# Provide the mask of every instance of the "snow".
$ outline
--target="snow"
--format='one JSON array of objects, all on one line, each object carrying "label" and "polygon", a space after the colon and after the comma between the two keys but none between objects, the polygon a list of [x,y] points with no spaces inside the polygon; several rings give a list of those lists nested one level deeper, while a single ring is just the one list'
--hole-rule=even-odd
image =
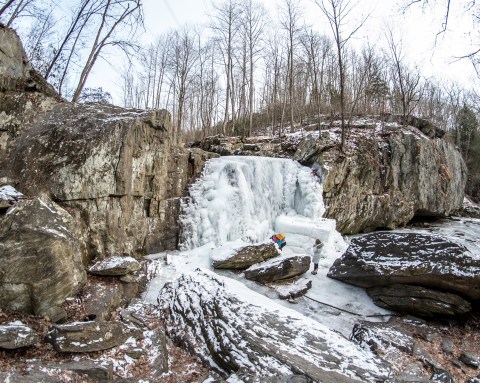
[{"label": "snow", "polygon": [[0,200],[15,201],[24,197],[24,195],[16,190],[12,185],[8,185],[0,187]]},{"label": "snow", "polygon": [[[324,242],[323,252],[326,257],[320,260],[318,275],[305,274],[305,278],[314,282],[307,295],[315,300],[357,313],[361,316],[390,314],[389,312],[374,305],[364,290],[326,277],[327,272],[333,263],[349,246],[335,228],[335,221],[323,218],[324,208],[322,196],[322,186],[316,177],[311,175],[311,169],[300,165],[292,160],[256,157],[238,157],[232,156],[213,159],[208,162],[202,175],[190,189],[193,202],[185,205],[182,220],[187,228],[182,250],[149,255],[148,275],[151,279],[143,298],[151,304],[155,304],[160,290],[166,283],[174,280],[184,273],[200,269],[212,270],[212,260],[223,260],[234,254],[235,250],[244,245],[269,241],[270,236],[277,232],[285,232],[287,244],[284,248],[282,256],[311,255],[311,248],[317,237]],[[242,290],[244,294],[251,290],[262,294],[286,308],[295,310],[339,332],[348,337],[359,316],[348,314],[303,297],[297,299],[295,304],[279,299],[275,290],[245,279],[243,273],[221,270],[216,270],[217,274],[227,277],[225,285],[238,280],[250,290]],[[369,320],[386,320],[389,318],[380,316]]]}]

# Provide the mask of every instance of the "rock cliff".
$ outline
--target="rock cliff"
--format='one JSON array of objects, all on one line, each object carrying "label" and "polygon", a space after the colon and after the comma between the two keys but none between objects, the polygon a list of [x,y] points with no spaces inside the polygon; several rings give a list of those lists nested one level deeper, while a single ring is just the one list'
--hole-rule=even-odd
[{"label": "rock cliff", "polygon": [[198,150],[184,150],[176,144],[173,136],[169,113],[165,111],[127,110],[112,106],[62,103],[57,105],[40,120],[23,133],[13,144],[6,160],[5,170],[9,178],[15,180],[17,189],[30,197],[44,191],[55,201],[68,210],[82,227],[91,256],[134,255],[176,248],[178,230],[176,223],[180,206],[179,198],[184,194],[191,178],[200,172],[207,156]]},{"label": "rock cliff", "polygon": [[351,129],[349,143],[344,154],[339,151],[335,141],[336,130],[326,131],[317,138],[309,137],[302,140],[294,157],[306,163],[318,162],[324,168],[324,179],[323,190],[326,209],[325,217],[337,219],[337,229],[343,233],[367,232],[379,228],[394,228],[406,224],[415,216],[447,216],[462,206],[466,179],[466,170],[462,157],[453,145],[441,138],[429,137],[413,126],[395,126],[384,127],[378,126]]},{"label": "rock cliff", "polygon": [[38,73],[31,65],[28,60],[20,40],[14,30],[0,24],[0,142],[0,160],[4,157],[10,145],[21,133],[28,124],[41,118],[43,112],[50,110],[53,106],[62,101],[61,97],[54,90]]}]

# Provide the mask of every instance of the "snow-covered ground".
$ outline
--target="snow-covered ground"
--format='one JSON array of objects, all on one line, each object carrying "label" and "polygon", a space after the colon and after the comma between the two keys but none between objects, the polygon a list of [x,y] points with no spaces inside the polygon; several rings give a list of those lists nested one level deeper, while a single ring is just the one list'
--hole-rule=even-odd
[{"label": "snow-covered ground", "polygon": [[275,233],[285,233],[287,245],[283,250],[283,256],[302,254],[311,254],[311,248],[316,238],[320,238],[324,243],[324,258],[320,261],[318,275],[307,274],[303,277],[312,280],[312,287],[305,297],[297,298],[295,302],[280,300],[276,291],[270,288],[245,279],[243,273],[221,270],[216,273],[241,282],[247,287],[307,316],[348,337],[356,320],[367,317],[371,320],[388,320],[389,312],[374,305],[364,290],[326,277],[327,272],[334,261],[345,251],[348,244],[336,230],[334,221],[323,218],[324,208],[322,197],[322,186],[308,167],[304,167],[291,160],[255,157],[223,157],[209,161],[202,176],[189,190],[193,201],[185,207],[183,221],[187,229],[183,244],[184,250],[149,255],[150,262],[149,269],[152,278],[144,297],[147,302],[155,303],[162,286],[180,275],[198,268],[212,270],[212,258],[224,258],[239,246],[266,241]]}]

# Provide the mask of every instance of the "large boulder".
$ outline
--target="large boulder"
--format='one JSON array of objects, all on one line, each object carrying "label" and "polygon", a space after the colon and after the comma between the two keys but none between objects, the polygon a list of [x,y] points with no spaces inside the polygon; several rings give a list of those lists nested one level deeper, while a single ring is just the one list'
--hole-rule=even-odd
[{"label": "large boulder", "polygon": [[106,350],[122,344],[131,336],[134,335],[132,330],[127,326],[121,322],[98,322],[90,321],[88,322],[77,322],[61,325],[55,325],[50,328],[47,336],[46,341],[51,344],[55,350],[59,352],[78,353]]},{"label": "large boulder", "polygon": [[429,137],[413,126],[388,125],[380,129],[374,124],[372,128],[352,128],[345,153],[340,151],[335,144],[338,136],[335,130],[326,131],[317,139],[310,137],[301,142],[294,158],[307,163],[316,162],[323,165],[325,172],[323,190],[326,209],[325,217],[337,219],[337,230],[345,234],[371,231],[377,228],[393,228],[404,225],[416,215],[439,216],[447,216],[462,206],[466,177],[466,167],[459,151],[450,143],[434,134]]},{"label": "large boulder", "polygon": [[8,310],[17,311],[39,315],[49,315],[49,312],[62,304],[66,298],[76,292],[86,281],[86,273],[84,269],[83,262],[86,257],[86,248],[79,239],[83,236],[76,226],[74,220],[70,214],[45,196],[31,199],[25,199],[18,202],[8,210],[6,216],[0,216],[0,308]]},{"label": "large boulder", "polygon": [[273,242],[269,243],[264,243],[244,246],[231,252],[226,256],[221,252],[212,257],[212,263],[214,268],[225,269],[245,269],[253,265],[278,256],[278,252]]},{"label": "large boulder", "polygon": [[257,378],[295,374],[307,377],[309,381],[328,382],[384,381],[389,375],[389,366],[369,352],[365,352],[339,334],[297,312],[276,304],[267,298],[248,289],[242,283],[204,271],[198,271],[191,274],[184,274],[176,280],[165,285],[158,298],[159,304],[168,335],[178,343],[194,353],[212,368],[225,375],[239,371],[251,374]]},{"label": "large boulder", "polygon": [[47,192],[57,202],[71,211],[78,223],[87,233],[86,241],[92,257],[102,258],[115,255],[139,255],[177,248],[179,229],[177,223],[181,205],[179,197],[185,194],[189,181],[201,172],[203,164],[210,156],[198,150],[186,151],[177,145],[174,132],[170,122],[170,114],[164,110],[130,110],[106,105],[62,103],[56,106],[37,123],[31,126],[13,145],[5,164],[5,170],[16,183],[17,189],[28,195],[34,195],[41,191]]},{"label": "large boulder", "polygon": [[297,255],[295,256],[281,257],[277,259],[270,260],[250,267],[245,271],[245,278],[256,281],[261,283],[265,283],[288,279],[304,274],[309,269],[311,261],[311,257],[306,255]]},{"label": "large boulder", "polygon": [[0,326],[0,349],[4,349],[11,350],[32,346],[39,342],[40,338],[39,334],[29,327],[20,321],[12,322]]},{"label": "large boulder", "polygon": [[470,300],[480,300],[480,259],[472,254],[463,246],[437,236],[414,233],[404,233],[376,232],[352,239],[350,246],[344,254],[334,262],[327,275],[333,278],[355,285],[366,288],[396,284],[405,284],[426,287],[435,290],[454,293]]},{"label": "large boulder", "polygon": [[471,311],[471,304],[466,300],[455,294],[447,293],[419,286],[394,284],[389,286],[384,286],[369,288],[367,292],[377,306],[392,310],[399,312],[410,314],[425,318],[435,318],[440,315],[445,316],[452,316],[465,314]]}]

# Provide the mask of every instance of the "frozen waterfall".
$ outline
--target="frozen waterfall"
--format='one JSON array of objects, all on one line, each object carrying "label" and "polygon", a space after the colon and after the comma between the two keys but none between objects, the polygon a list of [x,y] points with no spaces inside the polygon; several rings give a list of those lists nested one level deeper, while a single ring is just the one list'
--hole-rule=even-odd
[{"label": "frozen waterfall", "polygon": [[191,249],[212,243],[217,246],[236,240],[252,243],[264,241],[275,232],[283,232],[287,234],[287,247],[296,247],[304,248],[306,243],[311,246],[311,238],[320,238],[327,241],[330,232],[335,232],[335,221],[322,218],[324,207],[322,196],[322,186],[316,176],[312,176],[310,168],[302,166],[292,160],[272,158],[228,156],[209,160],[201,176],[190,188],[191,200],[184,205],[182,218],[183,234],[182,248]]}]

